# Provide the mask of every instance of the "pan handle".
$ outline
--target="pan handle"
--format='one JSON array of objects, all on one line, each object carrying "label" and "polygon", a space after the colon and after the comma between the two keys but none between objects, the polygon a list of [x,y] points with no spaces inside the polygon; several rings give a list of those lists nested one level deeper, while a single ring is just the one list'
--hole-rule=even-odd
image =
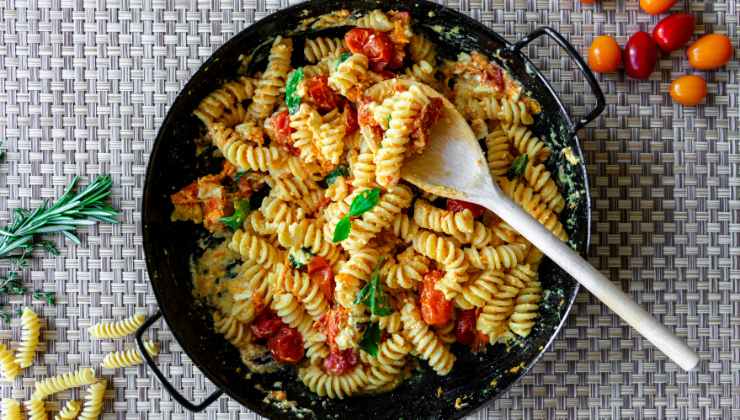
[{"label": "pan handle", "polygon": [[570,42],[565,39],[559,32],[549,27],[540,27],[535,30],[521,39],[512,46],[511,50],[518,53],[528,44],[541,36],[546,35],[554,41],[567,52],[569,56],[573,59],[588,83],[592,92],[596,97],[596,107],[584,117],[582,117],[576,121],[573,130],[574,133],[598,117],[603,111],[606,105],[606,101],[602,90],[594,75],[582,57]]},{"label": "pan handle", "polygon": [[196,405],[188,400],[174,388],[172,384],[167,379],[155,363],[151,355],[146,351],[143,339],[143,335],[148,328],[154,323],[160,319],[162,315],[161,311],[158,311],[146,320],[136,333],[136,341],[140,352],[143,356],[149,368],[153,371],[166,391],[182,406],[192,412],[200,412],[210,405],[223,394],[223,390],[219,389],[206,398],[204,401]]}]

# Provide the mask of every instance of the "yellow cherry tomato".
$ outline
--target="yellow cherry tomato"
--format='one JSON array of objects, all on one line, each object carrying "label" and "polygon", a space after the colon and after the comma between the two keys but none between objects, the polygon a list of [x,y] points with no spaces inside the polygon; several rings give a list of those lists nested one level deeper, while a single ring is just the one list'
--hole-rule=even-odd
[{"label": "yellow cherry tomato", "polygon": [[603,35],[597,37],[593,40],[588,52],[588,62],[589,66],[593,71],[601,73],[612,72],[617,71],[622,62],[622,51],[614,38],[608,35]]},{"label": "yellow cherry tomato", "polygon": [[685,106],[694,106],[700,103],[707,95],[707,86],[705,81],[702,77],[694,75],[684,75],[674,80],[670,86],[670,95],[675,102]]},{"label": "yellow cherry tomato", "polygon": [[669,9],[675,4],[677,0],[640,0],[640,6],[643,10],[649,14],[654,15],[661,14]]},{"label": "yellow cherry tomato", "polygon": [[709,70],[716,69],[725,65],[730,59],[733,53],[733,47],[731,41],[727,36],[720,34],[705,34],[687,48],[687,53],[690,65],[695,68],[701,70]]}]

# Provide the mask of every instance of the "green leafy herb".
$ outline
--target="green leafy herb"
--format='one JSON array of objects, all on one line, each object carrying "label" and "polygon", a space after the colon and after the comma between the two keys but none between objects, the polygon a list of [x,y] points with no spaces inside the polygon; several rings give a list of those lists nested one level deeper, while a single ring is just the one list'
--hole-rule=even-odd
[{"label": "green leafy herb", "polygon": [[13,270],[6,273],[6,277],[0,279],[0,294],[11,295],[21,295],[25,293],[26,289],[21,283],[19,278],[18,271]]},{"label": "green leafy herb", "polygon": [[35,290],[32,295],[33,299],[42,300],[46,301],[46,303],[50,305],[54,305],[56,302],[55,300],[55,296],[54,292],[44,292],[39,290]]},{"label": "green leafy herb", "polygon": [[6,322],[10,322],[11,318],[12,318],[12,314],[4,310],[0,311],[0,319],[1,319]]},{"label": "green leafy herb", "polygon": [[507,178],[510,180],[520,177],[524,172],[526,168],[528,161],[528,154],[522,154],[515,159],[512,163],[507,173]]},{"label": "green leafy herb", "polygon": [[335,182],[338,177],[343,176],[345,177],[349,175],[349,172],[347,167],[343,165],[340,165],[333,170],[326,176],[324,180],[327,185],[331,185]]},{"label": "green leafy herb", "polygon": [[289,262],[292,267],[299,270],[303,268],[306,264],[298,260],[294,255],[290,254],[289,257]]},{"label": "green leafy herb", "polygon": [[285,100],[288,110],[291,115],[296,113],[298,110],[301,102],[301,98],[297,91],[298,87],[304,76],[304,72],[302,67],[300,67],[292,72],[286,83],[286,93]]},{"label": "green leafy herb", "polygon": [[389,316],[392,312],[388,298],[384,293],[382,289],[382,285],[380,281],[380,268],[384,262],[382,257],[373,272],[370,280],[358,293],[354,302],[354,304],[364,304],[368,306],[372,315],[379,316]]},{"label": "green leafy herb", "polygon": [[351,203],[349,211],[336,225],[333,237],[333,242],[339,242],[348,238],[351,228],[351,218],[358,217],[373,208],[378,203],[380,196],[380,188],[374,188],[365,190],[356,196]]},{"label": "green leafy herb", "polygon": [[345,52],[341,53],[337,60],[335,64],[334,69],[337,69],[341,63],[342,63],[348,59],[352,56],[352,54],[348,52]]},{"label": "green leafy herb", "polygon": [[249,172],[246,171],[237,171],[234,175],[234,177],[233,178],[235,182],[239,182],[239,180]]},{"label": "green leafy herb", "polygon": [[388,114],[386,118],[386,125],[390,126],[390,123],[392,119],[392,114]]},{"label": "green leafy herb", "polygon": [[234,212],[229,216],[222,217],[219,219],[222,223],[230,228],[230,229],[235,231],[241,227],[248,214],[250,211],[250,207],[249,200],[237,200],[234,204]]},{"label": "green leafy herb", "polygon": [[359,344],[361,349],[372,356],[377,357],[379,348],[379,344],[381,339],[381,334],[380,327],[378,322],[373,322],[366,328],[362,338]]}]

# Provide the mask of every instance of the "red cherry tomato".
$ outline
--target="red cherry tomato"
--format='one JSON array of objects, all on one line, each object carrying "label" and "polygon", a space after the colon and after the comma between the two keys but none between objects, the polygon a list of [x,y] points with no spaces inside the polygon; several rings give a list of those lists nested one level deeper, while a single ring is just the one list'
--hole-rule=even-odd
[{"label": "red cherry tomato", "polygon": [[353,105],[348,102],[345,106],[343,112],[344,116],[345,128],[346,132],[344,133],[347,135],[353,134],[355,132],[359,129],[358,119],[358,115],[356,110]]},{"label": "red cherry tomato", "polygon": [[661,20],[654,28],[652,34],[653,39],[658,46],[663,52],[668,53],[681,48],[689,41],[693,33],[695,21],[693,15],[685,13],[674,13]]},{"label": "red cherry tomato", "polygon": [[305,86],[307,96],[317,107],[321,112],[326,112],[336,108],[339,98],[338,94],[331,89],[328,84],[328,77],[324,75],[318,75],[307,80]]},{"label": "red cherry tomato", "polygon": [[678,103],[687,106],[694,106],[700,103],[707,95],[707,87],[706,82],[702,77],[694,75],[684,75],[673,81],[670,86],[670,94],[673,100]]},{"label": "red cherry tomato", "polygon": [[643,10],[649,14],[654,15],[661,14],[669,9],[675,4],[677,0],[640,0],[640,6]]},{"label": "red cherry tomato", "polygon": [[472,345],[476,337],[476,331],[475,327],[477,318],[475,308],[470,310],[458,311],[455,327],[455,336],[457,341],[466,345]]},{"label": "red cherry tomato", "polygon": [[452,318],[453,310],[453,302],[445,299],[444,294],[434,287],[436,282],[443,277],[444,272],[437,270],[432,270],[425,274],[421,287],[420,298],[422,319],[429,325],[440,326],[446,324]]},{"label": "red cherry tomato", "polygon": [[605,73],[617,71],[622,62],[622,51],[614,38],[608,35],[604,35],[594,38],[588,52],[588,62],[589,66],[594,72]]},{"label": "red cherry tomato", "polygon": [[461,200],[449,199],[448,198],[446,208],[451,211],[456,212],[462,211],[466,209],[470,210],[476,218],[480,216],[485,212],[485,208],[476,204],[468,202]]},{"label": "red cherry tomato", "polygon": [[320,256],[314,256],[309,263],[307,269],[309,275],[313,281],[317,283],[328,301],[332,302],[334,290],[334,275],[331,267],[327,260]]},{"label": "red cherry tomato", "polygon": [[358,356],[354,349],[347,349],[345,350],[332,350],[329,355],[324,361],[324,370],[331,375],[339,376],[351,371],[358,363]]},{"label": "red cherry tomato", "polygon": [[637,79],[648,79],[654,69],[658,59],[658,50],[655,43],[648,33],[641,31],[632,35],[629,39],[624,50],[624,64],[626,73],[631,77]]},{"label": "red cherry tomato", "polygon": [[322,315],[318,322],[317,328],[324,333],[327,338],[327,343],[332,350],[336,347],[336,343],[335,339],[342,327],[347,325],[348,315],[345,309],[340,306],[329,311]]},{"label": "red cherry tomato", "polygon": [[393,59],[394,51],[394,46],[388,35],[383,32],[365,28],[355,28],[345,34],[345,42],[351,52],[365,55],[368,59],[371,69],[375,71],[379,71],[384,70]]},{"label": "red cherry tomato", "polygon": [[730,39],[725,35],[712,33],[703,36],[688,47],[687,52],[690,65],[695,68],[701,70],[709,70],[716,69],[725,65],[731,59],[733,52],[733,47]]},{"label": "red cherry tomato", "polygon": [[257,339],[266,339],[277,333],[284,324],[280,318],[273,312],[269,309],[265,309],[255,318],[250,327],[251,331]]},{"label": "red cherry tomato", "polygon": [[300,152],[297,148],[293,147],[292,143],[291,134],[294,130],[290,125],[290,116],[287,110],[276,114],[271,118],[270,122],[275,135],[275,142],[293,155],[298,156]]},{"label": "red cherry tomato", "polygon": [[301,334],[294,328],[284,325],[279,331],[268,340],[268,346],[275,360],[282,363],[294,364],[299,362],[304,356],[303,340]]}]

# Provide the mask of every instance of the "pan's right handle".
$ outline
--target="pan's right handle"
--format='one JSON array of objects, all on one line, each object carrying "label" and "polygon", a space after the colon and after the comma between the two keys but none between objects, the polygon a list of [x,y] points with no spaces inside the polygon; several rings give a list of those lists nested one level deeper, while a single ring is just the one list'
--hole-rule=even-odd
[{"label": "pan's right handle", "polygon": [[149,368],[155,374],[166,391],[182,406],[192,412],[200,412],[210,405],[222,395],[223,391],[219,389],[206,398],[202,403],[196,404],[190,401],[177,391],[164,375],[155,363],[151,355],[146,350],[143,339],[143,335],[149,327],[161,318],[161,311],[157,311],[154,315],[147,319],[140,328],[136,331],[136,341],[140,352],[143,356]]}]

